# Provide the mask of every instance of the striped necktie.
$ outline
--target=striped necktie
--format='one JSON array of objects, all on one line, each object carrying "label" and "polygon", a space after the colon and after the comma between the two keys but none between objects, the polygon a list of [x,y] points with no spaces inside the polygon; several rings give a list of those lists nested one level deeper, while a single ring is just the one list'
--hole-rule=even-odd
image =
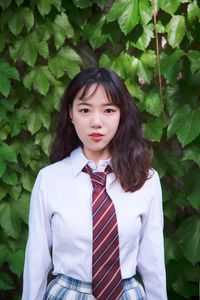
[{"label": "striped necktie", "polygon": [[92,288],[94,297],[98,300],[119,300],[123,292],[123,286],[120,267],[119,252],[119,242],[117,221],[115,209],[114,205],[106,190],[106,177],[108,173],[112,172],[111,167],[108,165],[104,172],[92,172],[92,170],[87,164],[82,170],[90,175],[93,187],[92,204],[93,226],[93,246],[92,269]]}]

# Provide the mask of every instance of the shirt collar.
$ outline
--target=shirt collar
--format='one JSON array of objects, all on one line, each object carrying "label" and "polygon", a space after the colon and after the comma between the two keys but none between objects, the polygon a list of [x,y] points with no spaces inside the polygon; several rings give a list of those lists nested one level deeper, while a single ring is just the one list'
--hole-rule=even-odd
[{"label": "shirt collar", "polygon": [[89,164],[91,168],[95,171],[104,171],[107,165],[110,164],[110,159],[106,160],[101,160],[99,163],[98,169],[95,165],[93,161],[87,159],[84,154],[81,147],[79,147],[77,148],[71,152],[70,157],[70,159],[72,164],[72,168],[74,176],[77,176],[82,170],[85,165]]}]

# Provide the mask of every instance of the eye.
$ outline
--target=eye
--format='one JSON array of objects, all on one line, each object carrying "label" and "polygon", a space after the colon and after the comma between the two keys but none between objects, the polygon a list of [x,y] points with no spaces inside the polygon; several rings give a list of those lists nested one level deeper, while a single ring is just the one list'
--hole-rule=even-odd
[{"label": "eye", "polygon": [[115,111],[114,109],[108,108],[104,111],[107,113],[111,113]]},{"label": "eye", "polygon": [[80,108],[80,112],[84,113],[88,113],[89,111],[89,109],[85,108],[81,109]]}]

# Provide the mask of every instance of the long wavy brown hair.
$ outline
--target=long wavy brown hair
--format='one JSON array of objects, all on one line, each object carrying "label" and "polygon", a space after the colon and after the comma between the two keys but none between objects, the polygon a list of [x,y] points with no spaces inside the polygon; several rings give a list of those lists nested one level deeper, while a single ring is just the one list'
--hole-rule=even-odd
[{"label": "long wavy brown hair", "polygon": [[141,115],[122,80],[114,71],[103,68],[87,68],[76,75],[70,83],[63,96],[60,107],[60,115],[57,126],[54,140],[52,144],[50,158],[52,162],[58,161],[69,155],[73,150],[83,145],[78,137],[73,124],[72,124],[69,111],[77,94],[80,90],[83,90],[82,96],[79,98],[83,98],[89,88],[93,84],[101,85],[104,87],[107,97],[112,103],[120,108],[120,120],[118,129],[109,146],[109,148],[111,155],[111,162],[113,171],[116,177],[119,181],[123,189],[127,192],[134,192],[143,186],[149,175],[149,169],[151,168],[152,154],[151,148],[148,142],[143,135],[141,128],[142,124]]}]

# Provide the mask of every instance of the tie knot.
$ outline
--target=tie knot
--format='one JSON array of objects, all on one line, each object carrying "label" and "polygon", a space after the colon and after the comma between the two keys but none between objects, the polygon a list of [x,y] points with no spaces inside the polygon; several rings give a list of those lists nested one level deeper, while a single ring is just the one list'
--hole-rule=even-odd
[{"label": "tie knot", "polygon": [[94,188],[97,186],[105,186],[106,184],[106,178],[107,174],[112,172],[112,170],[110,166],[108,165],[105,170],[104,172],[93,172],[93,171],[87,164],[83,169],[82,171],[89,174],[91,179],[92,184]]}]

